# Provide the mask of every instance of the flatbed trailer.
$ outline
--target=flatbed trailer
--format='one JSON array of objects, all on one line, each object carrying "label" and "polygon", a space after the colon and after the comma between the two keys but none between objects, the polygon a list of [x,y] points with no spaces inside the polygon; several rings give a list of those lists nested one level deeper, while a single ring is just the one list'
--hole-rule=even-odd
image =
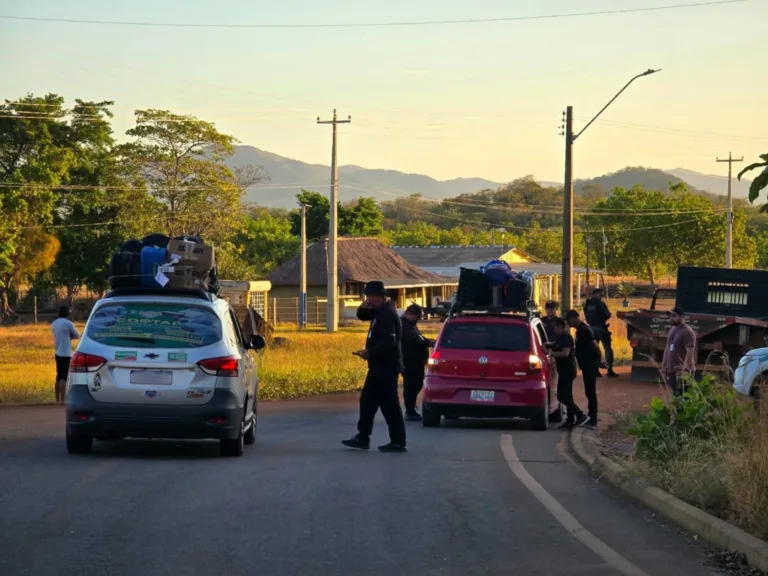
[{"label": "flatbed trailer", "polygon": [[[695,356],[697,378],[705,372],[719,373],[728,379],[742,357],[752,349],[766,346],[768,331],[768,271],[756,270],[734,270],[714,268],[680,267],[675,302],[685,310],[687,322],[697,335]],[[627,336],[632,347],[631,377],[632,381],[653,382],[661,380],[661,363],[670,325],[668,311],[656,309],[657,298],[661,291],[657,291],[648,310],[618,312],[617,317],[627,323]]]}]

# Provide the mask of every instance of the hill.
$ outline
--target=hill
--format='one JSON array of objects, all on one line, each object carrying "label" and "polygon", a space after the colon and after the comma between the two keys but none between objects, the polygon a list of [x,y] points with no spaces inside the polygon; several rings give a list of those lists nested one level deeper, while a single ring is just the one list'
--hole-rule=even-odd
[{"label": "hill", "polygon": [[[441,181],[425,175],[404,173],[395,170],[369,169],[353,165],[346,165],[339,168],[340,187],[339,194],[341,200],[346,201],[362,196],[374,197],[378,201],[392,200],[400,197],[418,193],[428,198],[443,199],[499,187],[504,184],[481,178],[463,178]],[[238,146],[228,163],[232,166],[258,165],[263,167],[272,179],[264,185],[252,188],[247,193],[247,200],[269,207],[294,208],[295,196],[302,187],[322,192],[327,191],[330,175],[330,166],[306,163],[248,146]],[[616,187],[629,188],[640,184],[650,189],[667,190],[670,184],[685,182],[691,191],[721,195],[725,194],[727,189],[727,177],[703,174],[681,168],[670,170],[640,167],[628,167],[618,171],[593,178],[576,180],[574,186],[577,194],[590,190],[608,192]],[[734,178],[734,197],[746,197],[749,180],[738,181]],[[563,183],[549,182],[539,182],[543,187],[561,187]]]},{"label": "hill", "polygon": [[[340,181],[339,196],[342,201],[349,200],[362,196],[371,196],[379,200],[390,200],[400,196],[418,193],[430,198],[447,198],[488,188],[496,189],[503,184],[480,178],[464,178],[442,181],[421,174],[409,174],[393,170],[377,169],[368,169],[352,165],[339,166],[339,177]],[[238,146],[228,164],[233,167],[249,165],[261,165],[272,179],[266,185],[250,189],[247,194],[248,201],[271,207],[294,207],[295,197],[302,187],[318,191],[326,191],[329,184],[330,166],[311,164],[287,158],[249,146]]]}]

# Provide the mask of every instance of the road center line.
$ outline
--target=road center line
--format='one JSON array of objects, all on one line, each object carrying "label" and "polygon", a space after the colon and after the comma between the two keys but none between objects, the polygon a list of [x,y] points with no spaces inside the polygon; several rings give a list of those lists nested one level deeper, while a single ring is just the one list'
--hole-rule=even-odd
[{"label": "road center line", "polygon": [[520,461],[514,446],[512,436],[508,434],[502,434],[500,438],[501,450],[508,465],[513,473],[533,495],[555,518],[567,531],[606,563],[626,576],[650,576],[630,562],[587,530],[540,484],[535,480]]}]

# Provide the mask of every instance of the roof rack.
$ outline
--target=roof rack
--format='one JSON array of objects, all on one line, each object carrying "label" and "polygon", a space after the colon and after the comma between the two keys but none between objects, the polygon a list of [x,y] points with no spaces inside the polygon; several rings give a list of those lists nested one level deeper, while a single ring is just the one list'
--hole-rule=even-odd
[{"label": "roof rack", "polygon": [[108,291],[104,298],[131,296],[171,296],[203,299],[212,302],[216,295],[203,289],[198,289],[147,287],[133,287],[131,288],[118,288]]},{"label": "roof rack", "polygon": [[536,303],[532,300],[528,300],[524,308],[516,307],[493,306],[481,307],[459,307],[454,304],[449,311],[448,316],[450,318],[462,315],[476,314],[479,315],[483,314],[488,315],[507,315],[524,316],[528,322],[535,317],[539,317],[540,313],[536,307]]}]

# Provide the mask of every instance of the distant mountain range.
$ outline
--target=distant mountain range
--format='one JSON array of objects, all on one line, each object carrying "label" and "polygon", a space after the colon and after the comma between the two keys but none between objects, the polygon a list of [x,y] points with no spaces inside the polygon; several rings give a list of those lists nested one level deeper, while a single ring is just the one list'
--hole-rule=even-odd
[{"label": "distant mountain range", "polygon": [[[339,166],[339,195],[341,202],[363,196],[374,197],[378,202],[418,193],[429,198],[443,199],[486,189],[495,189],[505,184],[481,178],[464,178],[442,181],[420,174],[409,174],[393,170],[377,169],[368,169],[353,165]],[[295,197],[302,187],[322,192],[328,189],[331,167],[291,159],[250,146],[238,146],[228,163],[233,167],[251,165],[262,166],[270,178],[269,182],[248,189],[246,200],[269,207],[293,208],[296,202]],[[708,175],[680,168],[665,170],[637,167],[632,167],[586,180],[577,180],[574,184],[577,193],[589,188],[601,189],[608,191],[616,187],[630,188],[637,184],[642,184],[648,188],[666,190],[670,183],[686,182],[691,189],[716,194],[725,194],[727,190],[727,178],[723,176]],[[734,176],[733,191],[735,197],[747,197],[749,180],[737,181]],[[560,187],[563,183],[551,182],[539,182],[544,186]]]}]

